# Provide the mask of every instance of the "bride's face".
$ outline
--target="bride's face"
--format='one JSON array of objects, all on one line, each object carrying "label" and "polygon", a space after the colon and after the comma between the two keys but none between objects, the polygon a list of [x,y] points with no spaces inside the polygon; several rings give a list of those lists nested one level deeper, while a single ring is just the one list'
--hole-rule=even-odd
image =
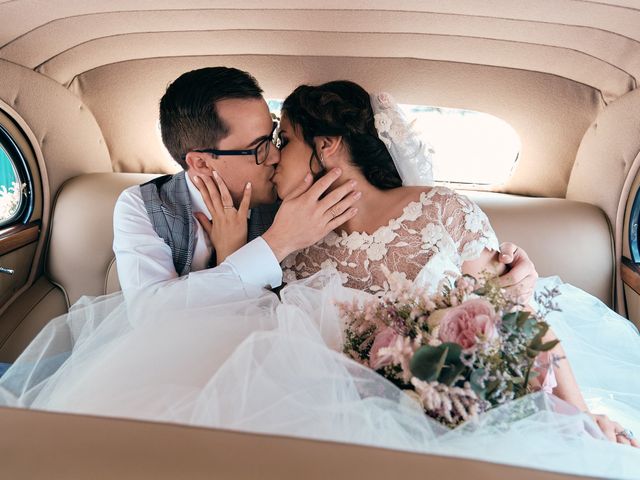
[{"label": "bride's face", "polygon": [[280,123],[279,138],[281,143],[280,150],[280,160],[276,167],[272,180],[277,190],[278,195],[281,199],[286,197],[289,193],[302,183],[306,174],[310,172],[309,164],[311,156],[313,152],[312,148],[306,144],[299,129],[296,130],[285,115],[283,115]]}]

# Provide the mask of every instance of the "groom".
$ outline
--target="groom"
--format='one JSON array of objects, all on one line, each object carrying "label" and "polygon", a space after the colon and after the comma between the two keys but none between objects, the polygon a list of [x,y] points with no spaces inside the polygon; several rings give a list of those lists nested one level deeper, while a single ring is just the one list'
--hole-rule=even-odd
[{"label": "groom", "polygon": [[[160,103],[160,123],[163,142],[172,156],[184,170],[177,174],[159,177],[145,184],[128,188],[120,195],[114,210],[114,249],[121,288],[125,292],[147,287],[197,271],[206,271],[209,275],[260,287],[278,287],[283,280],[279,263],[289,253],[313,244],[353,216],[353,185],[343,185],[325,197],[320,198],[339,177],[340,171],[334,171],[312,186],[310,177],[283,202],[276,217],[276,196],[271,179],[280,154],[271,142],[274,124],[257,82],[249,74],[232,68],[216,67],[196,70],[183,74],[169,86]],[[210,222],[211,216],[194,182],[197,177],[211,178],[214,171],[229,188],[230,196],[221,209],[238,214],[244,208],[235,209],[243,195],[246,199],[242,207],[251,207],[242,244],[247,243],[239,249],[232,245],[228,252],[215,252],[208,234],[194,215]]]},{"label": "groom", "polygon": [[[348,183],[337,188],[330,195],[322,196],[342,173],[333,170],[312,185],[310,176],[277,208],[275,191],[270,179],[279,160],[279,153],[271,141],[275,126],[256,80],[248,73],[233,68],[210,67],[184,73],[170,85],[160,103],[160,123],[163,142],[171,155],[184,169],[178,174],[159,177],[145,184],[128,188],[119,196],[114,213],[114,249],[120,283],[124,292],[146,287],[197,271],[254,286],[277,287],[282,283],[282,272],[279,264],[288,254],[315,243],[355,214],[353,191],[355,187]],[[224,245],[228,252],[214,251],[211,240],[214,230],[211,215],[194,181],[203,189],[203,177],[208,186],[213,184],[212,176],[219,190],[212,192],[220,210],[229,215],[242,215],[249,209],[245,245],[237,249],[232,245]],[[505,286],[516,289],[524,296],[530,296],[537,274],[526,253],[512,244],[503,244],[500,260],[511,268],[501,279]]]}]

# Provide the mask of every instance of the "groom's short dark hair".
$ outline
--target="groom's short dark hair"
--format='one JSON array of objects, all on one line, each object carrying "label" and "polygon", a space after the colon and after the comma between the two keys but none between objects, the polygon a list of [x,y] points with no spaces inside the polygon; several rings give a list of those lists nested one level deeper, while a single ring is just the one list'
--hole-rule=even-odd
[{"label": "groom's short dark hair", "polygon": [[185,156],[190,150],[198,148],[215,148],[220,140],[228,134],[228,128],[217,114],[216,102],[225,99],[260,98],[263,92],[254,77],[248,73],[234,68],[222,67],[209,67],[191,71],[183,74],[170,84],[160,102],[160,126],[163,143],[173,158],[186,170]]}]

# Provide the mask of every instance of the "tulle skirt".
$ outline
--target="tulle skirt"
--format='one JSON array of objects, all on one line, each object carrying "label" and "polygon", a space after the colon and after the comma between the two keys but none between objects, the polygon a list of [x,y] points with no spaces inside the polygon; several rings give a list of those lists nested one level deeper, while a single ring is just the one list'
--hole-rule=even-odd
[{"label": "tulle skirt", "polygon": [[[590,418],[556,397],[542,393],[533,394],[489,412],[451,431],[424,415],[419,407],[391,383],[341,354],[342,325],[334,302],[366,294],[342,287],[338,274],[322,271],[309,279],[288,285],[281,292],[281,302],[275,294],[229,283],[223,285],[209,282],[206,275],[195,275],[125,297],[121,293],[79,301],[68,314],[51,321],[0,380],[0,405],[173,422],[219,428],[302,437],[469,458],[561,472],[612,478],[640,478],[640,450],[607,441]],[[546,318],[562,342],[588,404],[594,413],[603,413],[640,435],[640,335],[629,322],[583,291],[552,278],[539,280],[538,289],[559,285],[562,295],[557,299],[563,311],[552,313]]]}]

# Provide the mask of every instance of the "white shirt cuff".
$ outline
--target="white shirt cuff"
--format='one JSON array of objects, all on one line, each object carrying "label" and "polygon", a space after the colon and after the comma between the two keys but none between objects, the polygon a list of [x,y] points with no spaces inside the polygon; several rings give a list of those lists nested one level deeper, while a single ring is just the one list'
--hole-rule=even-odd
[{"label": "white shirt cuff", "polygon": [[243,283],[261,286],[267,288],[274,288],[282,285],[282,270],[273,252],[267,243],[260,236],[253,240],[232,254],[227,257],[223,263],[228,263],[235,271]]}]

